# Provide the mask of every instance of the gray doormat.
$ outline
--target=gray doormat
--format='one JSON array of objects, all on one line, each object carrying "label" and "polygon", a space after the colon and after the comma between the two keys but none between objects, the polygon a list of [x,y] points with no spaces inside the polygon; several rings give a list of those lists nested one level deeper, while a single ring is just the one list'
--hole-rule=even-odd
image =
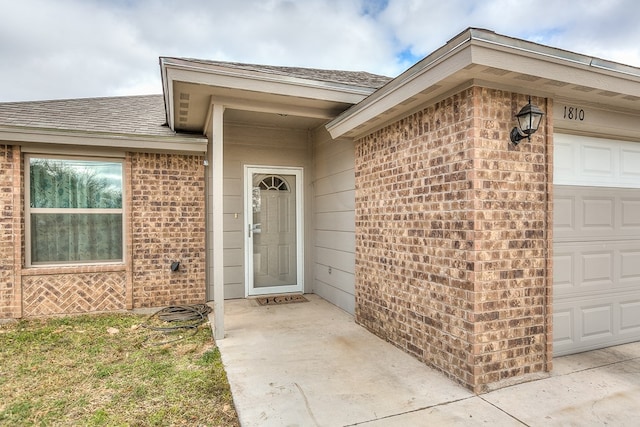
[{"label": "gray doormat", "polygon": [[267,305],[274,305],[294,303],[303,302],[309,302],[303,295],[295,294],[293,295],[280,295],[276,296],[260,297],[256,298],[257,303],[262,306]]}]

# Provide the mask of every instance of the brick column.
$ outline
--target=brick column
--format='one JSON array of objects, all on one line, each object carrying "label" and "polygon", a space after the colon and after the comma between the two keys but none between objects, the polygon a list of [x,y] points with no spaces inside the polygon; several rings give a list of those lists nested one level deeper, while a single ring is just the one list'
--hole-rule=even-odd
[{"label": "brick column", "polygon": [[0,277],[0,319],[13,318],[18,318],[22,316],[20,273],[21,267],[22,232],[21,225],[21,175],[20,146],[0,145]]},{"label": "brick column", "polygon": [[[528,101],[527,96],[486,89],[476,88],[476,99],[480,103],[475,115],[481,120],[480,132],[474,143],[474,178],[472,200],[475,217],[474,248],[474,282],[475,294],[474,309],[473,378],[472,389],[482,391],[494,383],[546,371],[549,355],[547,351],[549,322],[551,281],[550,266],[551,228],[552,224],[549,189],[551,184],[548,172],[551,168],[551,145],[547,143],[549,128],[544,126],[529,140],[524,140],[517,146],[509,143],[509,131],[515,124],[512,118]],[[548,108],[544,99],[532,99],[533,103]]]},{"label": "brick column", "polygon": [[[131,175],[131,237],[133,304],[134,308],[199,303],[205,302],[205,221],[205,188],[203,156],[150,153],[130,153]],[[170,271],[172,261],[181,261],[179,271]]]},{"label": "brick column", "polygon": [[526,96],[474,87],[455,95],[356,141],[356,320],[378,335],[440,370],[475,391],[482,391],[498,381],[547,369],[547,338],[549,237],[548,172],[550,159],[547,155],[546,128],[516,147],[509,143],[509,132],[514,124],[514,115],[527,102]]}]

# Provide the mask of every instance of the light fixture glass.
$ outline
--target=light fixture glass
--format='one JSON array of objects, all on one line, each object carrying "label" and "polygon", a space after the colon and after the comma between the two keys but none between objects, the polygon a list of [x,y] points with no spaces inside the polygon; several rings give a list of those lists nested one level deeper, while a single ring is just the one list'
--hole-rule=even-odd
[{"label": "light fixture glass", "polygon": [[510,134],[510,139],[515,145],[519,144],[520,140],[526,138],[530,139],[530,136],[537,131],[544,113],[535,105],[531,104],[530,97],[528,104],[524,106],[516,116],[518,123],[518,127],[513,128]]}]

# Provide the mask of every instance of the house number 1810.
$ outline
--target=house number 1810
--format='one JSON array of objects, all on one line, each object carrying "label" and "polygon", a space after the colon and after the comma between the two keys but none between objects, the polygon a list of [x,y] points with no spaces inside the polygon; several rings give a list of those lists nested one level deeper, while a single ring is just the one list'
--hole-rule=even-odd
[{"label": "house number 1810", "polygon": [[585,117],[585,112],[583,109],[576,107],[571,107],[565,106],[564,109],[564,113],[563,118],[571,120],[584,121]]}]

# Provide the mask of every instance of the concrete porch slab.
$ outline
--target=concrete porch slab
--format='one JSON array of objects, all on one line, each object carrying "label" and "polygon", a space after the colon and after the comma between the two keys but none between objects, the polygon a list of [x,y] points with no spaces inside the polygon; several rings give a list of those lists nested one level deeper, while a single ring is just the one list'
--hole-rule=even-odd
[{"label": "concrete porch slab", "polygon": [[242,426],[373,426],[470,425],[480,424],[507,425],[626,425],[640,418],[640,385],[640,342],[594,352],[554,359],[555,372],[544,379],[508,387],[481,395],[476,395],[354,323],[353,317],[315,295],[306,295],[310,302],[260,307],[253,300],[233,300],[225,302],[226,337],[217,342],[232,390],[235,405]]}]

